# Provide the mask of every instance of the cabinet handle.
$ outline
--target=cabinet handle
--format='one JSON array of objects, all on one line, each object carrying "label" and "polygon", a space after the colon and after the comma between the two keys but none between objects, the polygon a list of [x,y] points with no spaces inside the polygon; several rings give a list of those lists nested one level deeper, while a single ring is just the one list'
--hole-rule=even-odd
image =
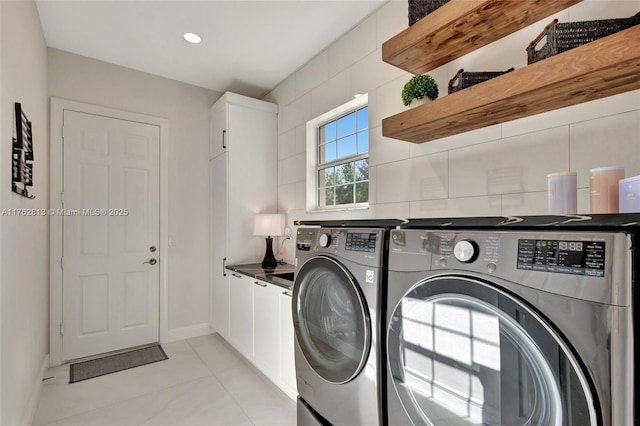
[{"label": "cabinet handle", "polygon": [[232,276],[238,278],[242,278],[242,275],[234,273],[232,273]]},{"label": "cabinet handle", "polygon": [[226,271],[226,262],[227,258],[223,258],[222,263],[222,272],[223,276],[227,276]]},{"label": "cabinet handle", "polygon": [[285,291],[281,293],[286,296],[292,297],[292,293],[289,291]]},{"label": "cabinet handle", "polygon": [[226,143],[226,130],[223,130],[222,133],[222,145],[223,149],[225,149],[227,148]]},{"label": "cabinet handle", "polygon": [[261,287],[267,287],[267,284],[266,283],[262,283],[258,281],[256,281],[253,283]]}]

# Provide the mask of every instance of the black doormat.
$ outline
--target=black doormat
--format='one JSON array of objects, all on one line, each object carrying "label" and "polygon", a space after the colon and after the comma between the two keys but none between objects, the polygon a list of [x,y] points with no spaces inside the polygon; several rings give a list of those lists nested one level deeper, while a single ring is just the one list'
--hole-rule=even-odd
[{"label": "black doormat", "polygon": [[159,344],[155,345],[107,356],[101,358],[75,363],[70,365],[70,379],[69,383],[73,383],[144,365],[168,359],[168,357]]}]

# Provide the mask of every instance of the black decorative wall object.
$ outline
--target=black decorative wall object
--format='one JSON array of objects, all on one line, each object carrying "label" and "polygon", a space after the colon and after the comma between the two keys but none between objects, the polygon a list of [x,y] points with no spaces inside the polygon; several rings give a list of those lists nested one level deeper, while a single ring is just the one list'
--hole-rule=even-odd
[{"label": "black decorative wall object", "polygon": [[20,195],[30,199],[34,199],[36,195],[30,195],[27,188],[33,186],[33,163],[34,162],[32,124],[23,111],[20,103],[15,103],[15,116],[16,136],[13,140],[12,161],[12,191]]}]

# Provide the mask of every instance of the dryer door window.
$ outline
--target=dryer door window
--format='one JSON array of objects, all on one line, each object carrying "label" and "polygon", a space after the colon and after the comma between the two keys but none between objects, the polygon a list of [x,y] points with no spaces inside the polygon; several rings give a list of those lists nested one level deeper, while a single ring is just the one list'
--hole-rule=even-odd
[{"label": "dryer door window", "polygon": [[388,360],[394,388],[413,424],[445,425],[466,423],[496,425],[597,425],[597,414],[587,381],[578,363],[559,337],[534,311],[487,283],[460,277],[438,277],[417,284],[402,299],[393,312],[388,332]]},{"label": "dryer door window", "polygon": [[338,384],[345,383],[356,377],[366,363],[370,347],[370,320],[364,298],[355,280],[345,268],[331,258],[317,257],[311,259],[302,266],[297,274],[293,294],[295,335],[303,354],[311,368],[325,380]]}]

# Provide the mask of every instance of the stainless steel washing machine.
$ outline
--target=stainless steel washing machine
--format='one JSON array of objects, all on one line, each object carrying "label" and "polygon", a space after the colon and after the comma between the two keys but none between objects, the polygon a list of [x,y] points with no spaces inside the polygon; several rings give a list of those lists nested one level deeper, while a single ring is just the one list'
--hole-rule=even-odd
[{"label": "stainless steel washing machine", "polygon": [[295,336],[295,356],[298,394],[298,425],[324,424],[343,425],[380,425],[383,420],[381,400],[382,382],[385,373],[380,344],[382,332],[380,326],[384,320],[381,313],[384,247],[387,230],[381,229],[335,229],[302,227],[297,232],[296,268],[292,302]]},{"label": "stainless steel washing machine", "polygon": [[638,424],[634,412],[634,365],[632,263],[636,253],[630,233],[565,230],[497,230],[447,229],[423,230],[419,229],[393,230],[390,234],[387,312],[387,396],[389,425],[609,425],[614,426]]}]

